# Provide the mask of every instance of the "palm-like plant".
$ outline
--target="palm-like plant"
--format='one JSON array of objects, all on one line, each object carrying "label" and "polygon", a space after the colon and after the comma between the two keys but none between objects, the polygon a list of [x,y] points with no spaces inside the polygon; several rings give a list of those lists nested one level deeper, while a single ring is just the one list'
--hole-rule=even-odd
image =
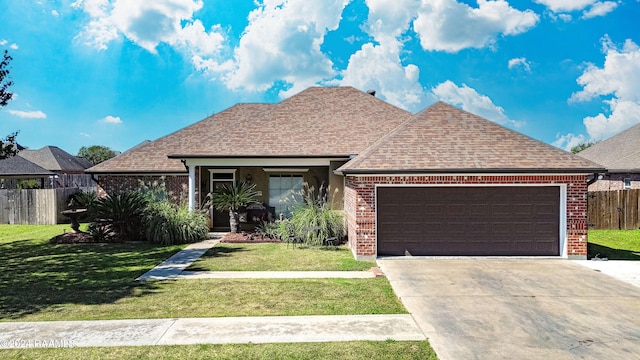
[{"label": "palm-like plant", "polygon": [[229,211],[231,233],[238,233],[239,209],[258,202],[257,199],[259,194],[255,189],[256,185],[246,182],[241,182],[236,184],[225,184],[217,191],[211,194],[211,206],[219,211]]}]

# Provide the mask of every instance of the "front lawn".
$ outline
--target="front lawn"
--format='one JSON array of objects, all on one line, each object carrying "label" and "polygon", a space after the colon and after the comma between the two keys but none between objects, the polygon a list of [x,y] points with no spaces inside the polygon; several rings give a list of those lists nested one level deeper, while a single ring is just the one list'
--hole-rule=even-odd
[{"label": "front lawn", "polygon": [[369,341],[360,341],[356,342],[300,343],[265,344],[236,344],[214,345],[117,347],[76,348],[58,349],[28,349],[6,350],[0,352],[3,359],[19,359],[32,358],[56,360],[61,359],[237,359],[241,360],[250,359],[325,359],[329,360],[338,359],[353,360],[360,359],[437,360],[437,356],[427,342],[407,341],[400,342],[392,341],[377,342]]},{"label": "front lawn", "polygon": [[592,258],[597,255],[601,258],[605,257],[611,260],[640,260],[640,230],[590,230],[588,234],[588,257]]},{"label": "front lawn", "polygon": [[[156,286],[151,283],[136,283],[134,279],[178,251],[185,246],[163,247],[141,243],[99,244],[48,244],[49,239],[70,229],[69,225],[38,226],[34,225],[4,225],[0,226],[0,253],[2,257],[0,264],[0,320],[22,320],[29,317],[38,317],[42,314],[54,314],[61,309],[72,309],[76,307],[114,304],[121,299],[146,293],[155,290]],[[126,313],[121,313],[119,317],[126,317]],[[51,315],[51,319],[58,319]]]},{"label": "front lawn", "polygon": [[[62,226],[13,227],[16,225],[0,225],[0,252],[5,260],[0,263],[0,321],[29,321],[145,318],[293,315],[370,314],[407,313],[384,278],[357,279],[210,279],[137,282],[133,280],[179,250],[184,246],[165,247],[139,243],[111,244],[48,244],[47,239],[62,232]],[[322,255],[325,251],[295,249],[296,253],[311,252]]]},{"label": "front lawn", "polygon": [[307,248],[295,247],[282,243],[248,244],[236,244],[220,243],[211,249],[203,256],[191,265],[187,270],[192,271],[308,271],[316,270],[321,271],[340,271],[368,270],[376,265],[376,261],[361,261],[355,260],[350,250],[345,246],[341,246],[336,250],[331,247],[325,248]]}]

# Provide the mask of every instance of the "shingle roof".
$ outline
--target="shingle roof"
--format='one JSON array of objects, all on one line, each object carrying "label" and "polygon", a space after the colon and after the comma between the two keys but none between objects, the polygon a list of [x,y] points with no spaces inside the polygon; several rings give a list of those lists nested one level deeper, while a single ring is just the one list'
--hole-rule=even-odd
[{"label": "shingle roof", "polygon": [[17,156],[24,158],[50,171],[57,172],[81,172],[90,167],[92,164],[85,159],[74,156],[55,146],[46,146],[37,150],[23,150],[19,152]]},{"label": "shingle roof", "polygon": [[640,172],[640,123],[610,138],[593,145],[577,154],[584,158],[595,162],[601,164],[611,172]]},{"label": "shingle roof", "polygon": [[39,177],[44,176],[54,175],[54,173],[47,170],[41,167],[26,159],[19,156],[14,156],[9,158],[0,160],[0,176],[35,176]]},{"label": "shingle roof", "polygon": [[[277,104],[239,104],[183,129],[95,166],[87,171],[92,173],[113,172],[186,172],[179,159],[191,157],[278,157],[296,156],[323,157],[347,156],[359,153],[413,115],[408,112],[351,87],[313,87]],[[175,159],[166,159],[169,154]]]},{"label": "shingle roof", "polygon": [[438,102],[416,115],[337,170],[344,173],[399,172],[477,172],[590,172],[597,169],[603,170],[600,165],[503,127],[490,121],[444,103]]}]

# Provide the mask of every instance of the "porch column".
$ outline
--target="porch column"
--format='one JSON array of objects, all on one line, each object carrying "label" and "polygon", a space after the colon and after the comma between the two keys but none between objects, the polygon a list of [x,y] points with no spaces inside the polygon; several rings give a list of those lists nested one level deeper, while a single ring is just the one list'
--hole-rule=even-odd
[{"label": "porch column", "polygon": [[194,211],[195,209],[195,186],[196,182],[195,175],[195,165],[190,165],[192,166],[188,166],[188,174],[189,172],[188,181],[188,207],[189,211]]}]

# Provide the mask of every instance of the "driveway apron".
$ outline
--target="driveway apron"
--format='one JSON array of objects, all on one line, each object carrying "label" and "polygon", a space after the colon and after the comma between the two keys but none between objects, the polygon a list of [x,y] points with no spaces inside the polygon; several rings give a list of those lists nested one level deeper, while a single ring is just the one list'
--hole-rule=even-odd
[{"label": "driveway apron", "polygon": [[637,359],[640,355],[640,289],[624,282],[565,260],[493,259],[447,259],[404,258],[400,259],[379,259],[378,263],[398,296],[422,329],[441,360],[458,359]]}]

